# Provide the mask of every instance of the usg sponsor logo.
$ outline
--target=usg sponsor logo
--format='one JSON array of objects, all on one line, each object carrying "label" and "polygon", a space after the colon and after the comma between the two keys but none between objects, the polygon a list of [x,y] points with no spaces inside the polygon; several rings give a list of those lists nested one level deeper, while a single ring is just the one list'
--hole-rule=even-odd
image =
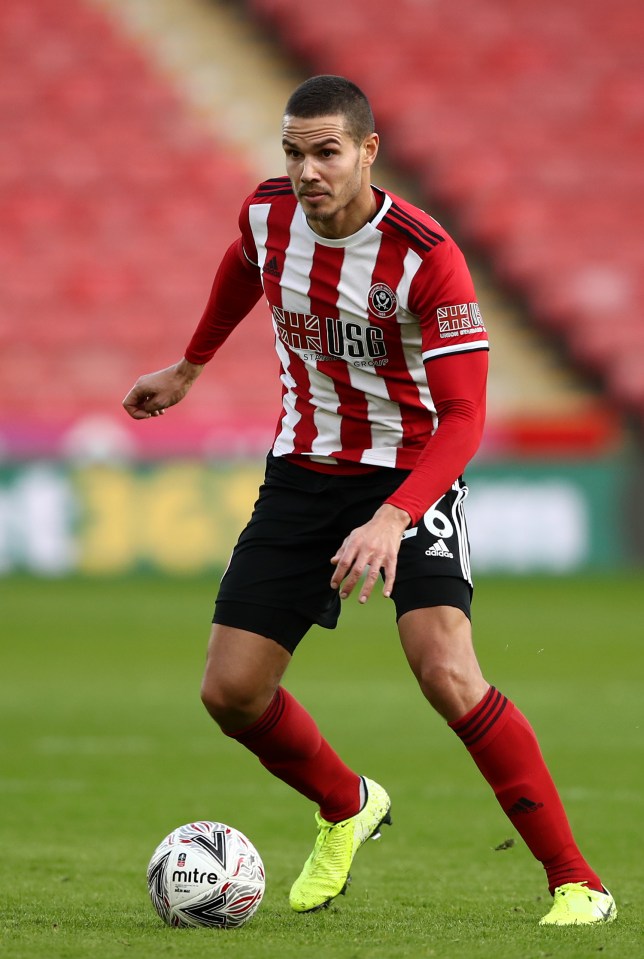
[{"label": "usg sponsor logo", "polygon": [[277,334],[282,342],[291,349],[308,354],[304,359],[314,359],[318,362],[333,359],[342,359],[355,365],[382,365],[386,362],[387,352],[383,331],[379,326],[362,324],[340,318],[327,317],[323,319],[316,315],[296,312],[274,307],[273,312]]}]

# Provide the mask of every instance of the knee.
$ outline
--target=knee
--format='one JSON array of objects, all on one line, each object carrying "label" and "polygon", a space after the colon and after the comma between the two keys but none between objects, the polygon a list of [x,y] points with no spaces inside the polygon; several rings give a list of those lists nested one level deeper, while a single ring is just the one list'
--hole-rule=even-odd
[{"label": "knee", "polygon": [[290,653],[271,640],[231,627],[215,625],[211,632],[201,693],[202,702],[210,715],[226,733],[235,733],[253,724],[265,712],[275,693],[290,659]]},{"label": "knee", "polygon": [[422,691],[425,697],[437,712],[449,719],[463,715],[471,707],[463,705],[475,698],[474,704],[482,697],[477,693],[482,679],[479,671],[473,676],[471,670],[454,661],[447,661],[430,662],[423,665],[417,678]]},{"label": "knee", "polygon": [[250,725],[263,714],[274,693],[262,688],[258,689],[251,681],[241,677],[233,677],[207,671],[203,680],[200,693],[202,702],[209,714],[225,732],[234,732]]},{"label": "knee", "polygon": [[200,696],[202,703],[212,718],[216,721],[224,720],[226,714],[232,707],[236,699],[231,688],[207,672],[203,678],[200,691]]}]

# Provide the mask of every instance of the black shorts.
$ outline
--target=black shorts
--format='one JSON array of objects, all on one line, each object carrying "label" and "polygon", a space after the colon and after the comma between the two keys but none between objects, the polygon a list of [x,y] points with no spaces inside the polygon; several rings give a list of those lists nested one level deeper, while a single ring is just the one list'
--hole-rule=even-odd
[{"label": "black shorts", "polygon": [[[250,520],[237,542],[219,588],[213,621],[267,636],[292,652],[313,623],[328,628],[336,627],[341,607],[338,591],[329,586],[334,570],[330,560],[350,531],[366,523],[408,475],[406,470],[385,468],[352,476],[318,473],[269,454],[265,477]],[[392,593],[397,619],[412,609],[441,605],[456,606],[469,617],[472,592],[468,541],[463,505],[468,489],[460,479],[425,515],[416,527],[405,531],[399,552],[395,582]]]}]

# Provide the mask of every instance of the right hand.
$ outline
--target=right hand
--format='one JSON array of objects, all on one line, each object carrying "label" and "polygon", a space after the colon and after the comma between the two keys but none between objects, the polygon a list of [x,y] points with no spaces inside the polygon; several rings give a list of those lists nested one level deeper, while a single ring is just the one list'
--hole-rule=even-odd
[{"label": "right hand", "polygon": [[123,405],[128,414],[135,419],[144,419],[162,415],[167,408],[176,404],[184,397],[203,368],[183,359],[171,367],[140,377],[123,400]]}]

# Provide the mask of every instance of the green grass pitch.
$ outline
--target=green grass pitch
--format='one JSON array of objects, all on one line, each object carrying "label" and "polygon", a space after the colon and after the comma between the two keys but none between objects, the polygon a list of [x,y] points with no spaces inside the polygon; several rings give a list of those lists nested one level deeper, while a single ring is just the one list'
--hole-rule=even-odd
[{"label": "green grass pitch", "polygon": [[[423,701],[399,649],[390,603],[377,596],[364,608],[349,599],[338,631],[312,631],[292,663],[285,684],[313,711],[323,731],[352,766],[386,785],[392,795],[394,826],[358,853],[349,894],[323,913],[299,916],[288,911],[288,890],[314,840],[313,807],[263,771],[254,758],[219,734],[199,703],[198,692],[215,581],[136,578],[126,581],[39,581],[17,578],[0,580],[2,631],[0,681],[0,955],[15,959],[73,959],[239,957],[243,959],[385,959],[435,957],[444,959],[635,958],[644,954],[644,875],[641,834],[644,787],[644,577],[633,573],[627,577],[556,579],[480,579],[475,600],[475,641],[486,676],[515,701],[531,719],[565,801],[579,843],[616,897],[621,915],[612,927],[540,930],[536,922],[549,905],[542,872],[513,831],[461,744]],[[147,897],[144,868],[157,842],[174,827],[200,817],[227,821],[248,834],[263,855],[268,877],[266,897],[254,919],[237,931],[169,930],[156,918]],[[509,839],[517,840],[511,848],[496,850]]]}]

